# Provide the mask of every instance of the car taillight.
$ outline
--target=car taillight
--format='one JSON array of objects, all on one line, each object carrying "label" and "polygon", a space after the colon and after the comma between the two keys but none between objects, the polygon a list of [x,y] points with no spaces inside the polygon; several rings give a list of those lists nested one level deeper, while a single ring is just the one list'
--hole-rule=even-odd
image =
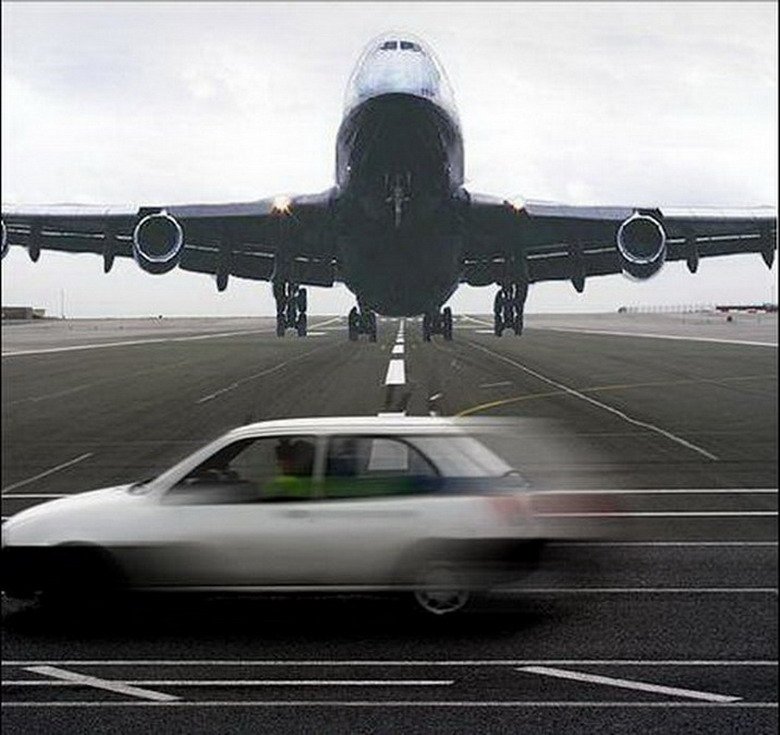
[{"label": "car taillight", "polygon": [[507,523],[514,523],[526,518],[531,515],[531,509],[529,499],[522,493],[514,493],[510,494],[502,494],[490,495],[486,498],[494,512],[498,515],[501,520]]}]

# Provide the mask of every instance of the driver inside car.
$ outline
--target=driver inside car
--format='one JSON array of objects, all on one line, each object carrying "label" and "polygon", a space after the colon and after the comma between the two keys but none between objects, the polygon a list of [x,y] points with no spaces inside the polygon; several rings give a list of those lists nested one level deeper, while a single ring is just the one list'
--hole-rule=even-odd
[{"label": "driver inside car", "polygon": [[313,467],[315,450],[313,444],[304,440],[293,440],[284,438],[279,441],[275,451],[277,466],[277,476],[267,485],[266,499],[304,499],[309,497],[311,488],[311,478]]}]

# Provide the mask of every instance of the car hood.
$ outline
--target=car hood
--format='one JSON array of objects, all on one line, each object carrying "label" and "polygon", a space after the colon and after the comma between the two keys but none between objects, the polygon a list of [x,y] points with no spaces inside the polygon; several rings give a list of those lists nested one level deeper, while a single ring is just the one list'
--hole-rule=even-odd
[{"label": "car hood", "polygon": [[52,521],[65,522],[84,513],[90,509],[110,505],[123,503],[131,496],[127,491],[131,485],[125,484],[71,495],[39,504],[33,507],[22,511],[9,518],[2,526],[2,540],[4,545],[10,541],[11,537],[31,526]]}]

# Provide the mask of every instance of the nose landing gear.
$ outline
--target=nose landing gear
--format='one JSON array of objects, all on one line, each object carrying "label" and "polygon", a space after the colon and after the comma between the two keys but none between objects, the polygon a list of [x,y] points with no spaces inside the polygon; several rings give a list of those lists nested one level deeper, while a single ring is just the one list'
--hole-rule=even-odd
[{"label": "nose landing gear", "polygon": [[450,307],[446,307],[440,312],[427,312],[423,317],[422,328],[424,341],[429,342],[434,334],[441,334],[445,341],[452,341],[453,335],[453,319]]},{"label": "nose landing gear", "polygon": [[299,338],[307,335],[307,291],[296,284],[284,281],[279,281],[273,283],[273,291],[276,302],[277,317],[276,322],[276,333],[278,337],[284,337],[288,328],[295,329]]},{"label": "nose landing gear", "polygon": [[494,332],[496,336],[501,337],[505,329],[512,329],[517,336],[522,334],[524,323],[524,305],[527,294],[527,284],[517,283],[502,286],[496,295],[494,302]]},{"label": "nose landing gear", "polygon": [[360,334],[367,334],[370,342],[377,342],[377,322],[376,313],[367,309],[360,309],[356,306],[350,310],[348,317],[348,332],[350,341],[358,341]]}]

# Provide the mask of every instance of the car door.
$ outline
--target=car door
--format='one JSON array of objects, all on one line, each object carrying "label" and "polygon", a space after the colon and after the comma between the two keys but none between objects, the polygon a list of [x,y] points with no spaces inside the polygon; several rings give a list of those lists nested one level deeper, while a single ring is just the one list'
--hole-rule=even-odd
[{"label": "car door", "polygon": [[328,441],[322,482],[317,499],[312,502],[312,542],[318,546],[327,565],[325,582],[335,585],[385,585],[391,583],[400,557],[410,546],[430,531],[430,502],[438,485],[438,472],[431,462],[408,442],[400,438],[387,436],[344,436],[332,436]]},{"label": "car door", "polygon": [[318,442],[314,436],[271,436],[238,440],[220,449],[171,487],[160,499],[159,508],[164,538],[159,538],[161,551],[156,570],[159,584],[216,587],[242,587],[313,584],[316,580],[317,550],[310,544],[312,478]]}]

